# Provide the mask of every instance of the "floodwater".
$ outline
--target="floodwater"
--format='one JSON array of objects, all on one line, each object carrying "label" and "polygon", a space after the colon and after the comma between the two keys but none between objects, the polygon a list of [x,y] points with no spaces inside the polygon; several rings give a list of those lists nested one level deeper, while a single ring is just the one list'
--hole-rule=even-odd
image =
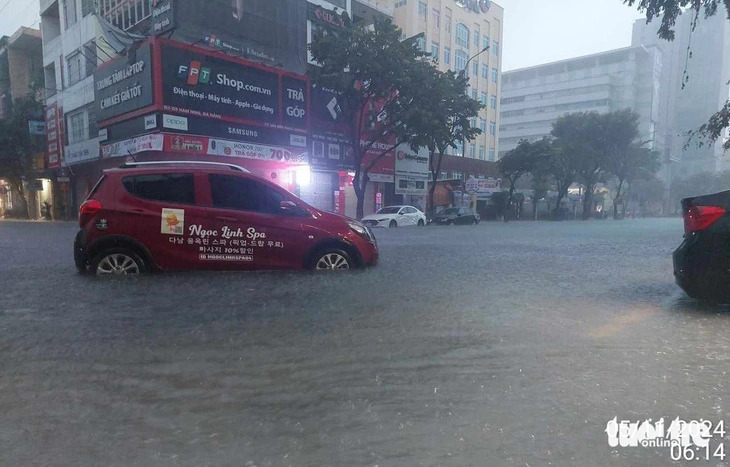
[{"label": "floodwater", "polygon": [[[75,225],[0,222],[0,465],[130,465],[367,466],[470,465],[497,466],[586,466],[673,465],[668,448],[610,448],[605,431],[608,420],[706,419],[730,423],[730,310],[689,300],[673,283],[670,253],[682,239],[682,219],[542,223],[520,222],[376,231],[383,259],[376,269],[319,275],[305,272],[179,273],[103,281],[74,273],[71,248]],[[730,440],[714,437],[711,446],[724,442],[730,455]],[[693,465],[728,466],[718,459]]]}]

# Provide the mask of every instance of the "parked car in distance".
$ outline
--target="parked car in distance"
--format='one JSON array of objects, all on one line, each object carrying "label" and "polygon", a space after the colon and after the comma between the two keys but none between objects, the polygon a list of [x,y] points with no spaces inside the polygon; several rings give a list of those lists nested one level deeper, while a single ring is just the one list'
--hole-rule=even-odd
[{"label": "parked car in distance", "polygon": [[382,208],[374,214],[363,217],[362,222],[371,227],[385,227],[390,228],[412,226],[422,227],[426,225],[426,217],[424,213],[415,207],[407,205],[396,205]]},{"label": "parked car in distance", "polygon": [[429,220],[429,224],[438,225],[477,225],[480,221],[480,216],[472,209],[464,207],[453,207],[451,208],[446,208],[435,215]]},{"label": "parked car in distance", "polygon": [[219,163],[187,162],[147,162],[126,164],[121,168],[106,170],[80,209],[79,221],[80,229],[74,241],[74,256],[77,269],[98,274],[138,274],[146,271],[203,269],[228,270],[303,268],[320,269],[345,269],[376,265],[379,247],[371,230],[355,220],[316,209],[282,188],[237,166]]},{"label": "parked car in distance", "polygon": [[718,301],[730,301],[730,216],[727,211],[730,207],[730,191],[682,199],[685,235],[682,242],[673,254],[674,274],[676,282],[691,298]]}]

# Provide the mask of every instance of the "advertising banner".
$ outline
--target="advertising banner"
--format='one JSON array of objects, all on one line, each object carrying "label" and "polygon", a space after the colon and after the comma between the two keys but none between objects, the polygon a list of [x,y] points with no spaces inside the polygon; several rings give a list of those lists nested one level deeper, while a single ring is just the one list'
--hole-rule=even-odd
[{"label": "advertising banner", "polygon": [[[164,14],[176,21],[174,39],[190,43],[202,43],[208,47],[224,51],[229,54],[270,65],[280,66],[288,70],[302,74],[306,72],[307,14],[307,1],[301,0],[158,0],[163,5],[170,2],[174,12],[166,9]],[[164,16],[158,15],[160,24],[166,20]],[[160,31],[164,31],[166,26],[160,25]]]},{"label": "advertising banner", "polygon": [[230,141],[215,139],[211,139],[208,148],[208,154],[212,155],[254,159],[288,163],[295,164],[307,164],[307,151],[305,147],[300,151],[295,151],[280,147],[276,147],[251,143]]},{"label": "advertising banner", "polygon": [[[306,130],[308,126],[306,110],[308,97],[306,80],[279,74],[275,71],[246,65],[238,62],[167,44],[162,45],[162,74],[164,110],[168,112],[207,118],[233,120],[243,123],[254,122],[279,127]],[[280,75],[282,79],[281,88],[279,81]]]},{"label": "advertising banner", "polygon": [[62,159],[63,137],[63,116],[62,109],[55,103],[45,108],[47,151],[47,168],[53,168],[60,167]]},{"label": "advertising banner", "polygon": [[64,165],[69,165],[99,158],[99,141],[97,137],[86,141],[84,141],[66,146],[65,150]]},{"label": "advertising banner", "polygon": [[123,56],[94,71],[94,87],[96,107],[96,117],[99,122],[149,106],[153,103],[151,46],[147,44],[139,48],[132,59]]},{"label": "advertising banner", "polygon": [[163,126],[166,130],[186,132],[190,134],[203,135],[229,140],[250,142],[271,145],[300,147],[307,148],[308,144],[308,139],[305,133],[296,132],[271,128],[228,122],[193,116],[186,117],[176,116],[174,120],[163,117]]},{"label": "advertising banner", "polygon": [[174,3],[175,0],[154,0],[153,3],[152,15],[150,27],[151,31],[151,35],[156,35],[163,34],[175,28],[176,27],[176,23]]},{"label": "advertising banner", "polygon": [[151,134],[120,141],[111,144],[105,145],[101,147],[101,153],[103,158],[131,155],[147,151],[163,151],[164,136],[161,134]]},{"label": "advertising banner", "polygon": [[[383,151],[390,149],[393,145],[389,143],[374,143],[367,151],[364,155],[362,161],[362,166],[367,167],[374,163],[368,174],[371,181],[380,182],[393,183],[395,179],[395,148],[383,155]],[[361,145],[365,145],[366,141],[361,141]]]},{"label": "advertising banner", "polygon": [[427,184],[429,176],[429,152],[427,148],[420,148],[418,152],[414,152],[408,145],[401,145],[396,149],[395,170],[395,178],[396,182],[395,189],[395,194],[418,195],[427,195]]},{"label": "advertising banner", "polygon": [[342,117],[342,113],[338,101],[338,95],[334,91],[312,85],[311,94],[311,132],[312,146],[310,154],[310,163],[313,168],[328,170],[354,170],[356,166],[350,141],[348,123]]}]

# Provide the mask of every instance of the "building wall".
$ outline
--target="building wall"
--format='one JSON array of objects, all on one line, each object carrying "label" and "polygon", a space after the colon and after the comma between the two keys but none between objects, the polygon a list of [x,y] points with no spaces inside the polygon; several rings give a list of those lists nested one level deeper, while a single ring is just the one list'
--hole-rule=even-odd
[{"label": "building wall", "polygon": [[[474,147],[473,158],[480,159],[480,148],[483,148],[483,160],[496,160],[500,151],[500,105],[502,77],[503,8],[494,2],[483,2],[489,5],[488,11],[477,13],[455,0],[394,0],[393,21],[403,29],[405,36],[409,37],[419,33],[424,33],[423,48],[428,52],[433,52],[439,69],[459,71],[456,61],[458,54],[467,59],[481,51],[488,42],[490,49],[482,53],[470,62],[466,71],[470,79],[469,95],[476,91],[476,99],[483,100],[487,107],[481,111],[475,123],[478,128],[484,123],[484,132],[472,142],[468,142],[464,151],[453,150],[454,154],[472,157],[472,143]],[[463,24],[469,31],[468,46],[460,45],[457,39],[457,24]],[[493,122],[494,134],[489,130]],[[486,78],[483,73],[483,67],[486,67]],[[474,41],[478,34],[478,46]],[[477,63],[476,75],[473,67]],[[492,71],[497,72],[494,80]]]},{"label": "building wall", "polygon": [[606,112],[630,108],[640,116],[639,128],[640,138],[650,141],[649,146],[661,151],[665,141],[659,137],[665,125],[659,110],[661,94],[659,75],[662,63],[662,55],[659,50],[640,47],[632,47],[504,73],[503,79],[501,151],[502,155],[517,146],[520,139],[535,140],[550,134],[553,122],[561,116],[571,112],[588,111]]},{"label": "building wall", "polygon": [[[669,157],[673,162],[672,172],[675,176],[682,177],[703,172],[713,172],[730,168],[721,148],[723,141],[701,147],[691,144],[685,148],[688,131],[696,129],[710,118],[730,97],[730,24],[720,10],[717,15],[707,19],[701,16],[696,29],[692,31],[693,14],[681,15],[677,21],[674,41],[669,42],[659,39],[656,33],[660,24],[657,20],[647,25],[645,21],[639,19],[634,25],[632,41],[635,45],[639,44],[661,50],[664,58],[661,82],[663,89],[662,97],[666,99],[669,128],[665,139]],[[691,40],[692,56],[687,59],[687,50]],[[685,75],[688,79],[683,83]]]}]

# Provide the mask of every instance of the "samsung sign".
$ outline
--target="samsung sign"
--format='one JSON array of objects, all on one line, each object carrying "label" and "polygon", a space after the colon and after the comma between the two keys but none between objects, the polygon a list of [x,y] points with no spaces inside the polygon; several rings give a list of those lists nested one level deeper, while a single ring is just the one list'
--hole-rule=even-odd
[{"label": "samsung sign", "polygon": [[152,104],[153,100],[151,55],[150,50],[150,45],[145,45],[136,51],[132,60],[127,57],[122,57],[99,69],[94,71],[94,86],[96,106],[97,120],[102,121],[143,108]]}]

